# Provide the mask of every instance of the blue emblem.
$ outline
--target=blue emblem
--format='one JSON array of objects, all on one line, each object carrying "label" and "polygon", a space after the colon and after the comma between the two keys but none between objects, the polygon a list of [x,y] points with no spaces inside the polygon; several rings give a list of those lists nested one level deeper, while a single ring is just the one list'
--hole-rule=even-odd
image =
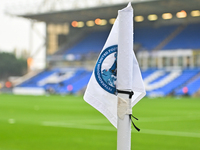
[{"label": "blue emblem", "polygon": [[97,61],[94,71],[95,77],[98,83],[103,89],[112,94],[115,94],[116,92],[116,88],[117,64],[117,45],[113,45],[105,49],[100,55]]}]

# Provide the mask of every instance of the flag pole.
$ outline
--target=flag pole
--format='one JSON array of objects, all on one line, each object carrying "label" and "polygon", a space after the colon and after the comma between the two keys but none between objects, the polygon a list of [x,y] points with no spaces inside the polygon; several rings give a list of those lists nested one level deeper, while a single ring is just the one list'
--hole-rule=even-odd
[{"label": "flag pole", "polygon": [[117,83],[116,85],[118,94],[117,97],[117,114],[118,118],[117,127],[118,131],[117,132],[117,150],[130,150],[131,148],[131,121],[129,115],[132,114],[131,100],[132,94],[130,98],[130,94],[126,92],[131,92],[132,90],[133,67],[132,65],[134,64],[133,59],[133,9],[131,5],[130,1],[127,7],[123,9],[118,11],[119,23],[118,28],[119,26],[118,35],[118,46],[117,67]]},{"label": "flag pole", "polygon": [[[118,115],[117,130],[117,150],[130,150],[131,148],[131,121],[129,115],[130,114],[125,114],[123,119],[121,119]],[[119,98],[120,97],[124,99],[128,99],[130,101],[128,102],[130,107],[131,109],[131,100],[129,98],[128,94],[124,94],[118,93],[118,98]],[[118,104],[120,100],[118,99]],[[119,109],[120,109],[119,107],[118,111],[119,113]]]},{"label": "flag pole", "polygon": [[118,15],[109,35],[103,49],[100,54],[84,95],[84,100],[95,108],[103,114],[117,129],[117,150],[131,150],[131,122],[134,124],[131,119],[132,111],[132,107],[141,99],[145,96],[145,89],[140,70],[137,60],[133,51],[133,9],[129,1],[128,7],[118,11]]}]

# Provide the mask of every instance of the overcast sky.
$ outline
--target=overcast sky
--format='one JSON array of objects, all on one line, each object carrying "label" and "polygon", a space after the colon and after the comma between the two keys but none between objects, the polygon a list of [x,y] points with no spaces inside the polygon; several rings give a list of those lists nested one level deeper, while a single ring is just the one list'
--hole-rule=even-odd
[{"label": "overcast sky", "polygon": [[[17,5],[18,10],[28,9],[29,10],[30,8],[26,6],[31,6],[31,7],[37,3],[37,4],[41,4],[43,0],[0,0],[0,50],[8,51],[12,51],[13,49],[17,49],[19,50],[24,49],[29,50],[30,46],[29,42],[30,32],[30,22],[28,19],[20,18],[15,16],[11,16],[7,14],[5,14],[5,9],[8,8],[13,8],[9,6],[16,6],[14,7],[15,9]],[[80,0],[65,0],[67,3],[66,7],[67,6],[74,1],[75,1],[81,4],[81,2],[88,5],[94,5],[90,2],[96,3],[94,2],[98,0],[84,0],[86,1]],[[100,0],[103,2],[107,2],[105,3],[111,2],[115,3],[120,2],[127,1],[129,0]],[[39,30],[44,33],[44,25],[39,25]],[[39,44],[37,42],[33,44],[35,45]],[[12,9],[7,10],[12,12]],[[143,0],[138,0],[141,1],[145,1]]]},{"label": "overcast sky", "polygon": [[29,47],[29,37],[30,21],[29,21],[26,19],[15,17],[10,16],[5,14],[4,11],[6,0],[0,0],[0,49],[6,51],[11,51],[15,48],[20,49],[28,49]]},{"label": "overcast sky", "polygon": [[[7,14],[5,14],[5,7],[8,1],[6,0],[0,0],[0,52],[4,51],[8,52],[12,52],[15,48],[17,50],[18,54],[20,54],[22,50],[26,50],[31,53],[35,53],[33,52],[42,44],[43,40],[33,32],[33,38],[34,40],[32,44],[33,45],[32,50],[32,52],[30,52],[30,34],[31,24],[30,20],[14,16],[11,16]],[[35,55],[35,67],[32,68],[43,68],[44,66],[44,50],[40,51],[36,57]],[[40,23],[37,28],[42,32],[40,33],[45,33],[44,23]]]},{"label": "overcast sky", "polygon": [[[15,48],[20,55],[21,50],[26,50],[31,53],[34,53],[37,49],[43,43],[43,39],[39,38],[33,31],[33,36],[32,47],[33,45],[31,52],[30,51],[30,34],[31,24],[30,20],[6,14],[5,13],[6,6],[18,5],[19,6],[20,6],[24,4],[25,7],[27,3],[34,3],[32,4],[39,2],[40,4],[42,0],[0,0],[0,52],[4,51],[8,52],[12,52]],[[38,56],[34,56],[35,64],[37,66],[39,66],[39,68],[43,68],[44,66],[45,50],[43,49],[36,55]],[[44,36],[45,34],[45,24],[43,23],[37,23],[36,26],[37,30],[39,30]],[[121,1],[127,1],[125,0],[115,0],[116,1],[114,2]],[[114,0],[110,0],[110,1],[114,1]],[[69,1],[70,2],[73,0]],[[107,1],[109,0],[104,0]]]}]

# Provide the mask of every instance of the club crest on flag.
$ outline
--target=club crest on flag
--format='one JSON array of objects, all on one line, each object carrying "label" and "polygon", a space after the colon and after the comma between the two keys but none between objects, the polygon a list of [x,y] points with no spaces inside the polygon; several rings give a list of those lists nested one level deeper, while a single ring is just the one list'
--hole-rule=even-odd
[{"label": "club crest on flag", "polygon": [[121,111],[118,111],[118,99],[122,100],[124,98],[116,91],[118,90],[125,91],[129,90],[135,92],[131,99],[130,103],[128,103],[131,108],[142,98],[145,96],[145,90],[139,66],[137,60],[133,51],[133,9],[130,2],[127,7],[123,9],[118,11],[118,15],[102,50],[97,61],[91,77],[87,86],[84,96],[84,100],[100,112],[117,128],[117,120],[119,112],[125,112]]},{"label": "club crest on flag", "polygon": [[116,45],[114,45],[109,47],[104,50],[103,50],[98,59],[95,67],[94,72],[96,80],[101,87],[108,92],[112,94],[115,94],[116,92],[116,88],[117,70],[117,52],[118,46]]}]

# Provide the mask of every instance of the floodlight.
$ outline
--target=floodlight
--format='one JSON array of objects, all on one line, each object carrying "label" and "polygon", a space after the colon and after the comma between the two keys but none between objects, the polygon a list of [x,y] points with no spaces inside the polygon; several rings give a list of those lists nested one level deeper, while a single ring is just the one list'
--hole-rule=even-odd
[{"label": "floodlight", "polygon": [[86,24],[89,28],[90,27],[94,26],[94,21],[92,20],[90,20],[86,22]]},{"label": "floodlight", "polygon": [[84,22],[83,21],[79,21],[77,27],[80,28],[84,27]]},{"label": "floodlight", "polygon": [[95,19],[95,24],[100,25],[101,23],[102,22],[100,18],[96,18],[98,19]]},{"label": "floodlight", "polygon": [[114,24],[114,23],[116,19],[115,18],[111,18],[109,21],[110,24]]},{"label": "floodlight", "polygon": [[187,15],[186,11],[182,10],[183,11],[177,12],[177,15],[176,13],[177,18],[183,18],[187,17]]},{"label": "floodlight", "polygon": [[78,26],[78,22],[76,21],[74,21],[70,24],[74,27],[77,27]]},{"label": "floodlight", "polygon": [[142,16],[135,16],[134,20],[137,22],[141,22],[144,21],[144,17]]},{"label": "floodlight", "polygon": [[163,15],[162,13],[162,18],[166,20],[169,19],[173,18],[172,17],[172,14],[170,13],[164,13]]},{"label": "floodlight", "polygon": [[103,25],[102,26],[107,24],[107,20],[103,19],[101,19],[101,24],[99,25]]},{"label": "floodlight", "polygon": [[192,18],[193,17],[196,17],[200,16],[200,11],[198,10],[193,10],[191,13]]},{"label": "floodlight", "polygon": [[150,21],[154,21],[158,19],[157,15],[155,14],[152,14],[148,15],[148,20]]}]

